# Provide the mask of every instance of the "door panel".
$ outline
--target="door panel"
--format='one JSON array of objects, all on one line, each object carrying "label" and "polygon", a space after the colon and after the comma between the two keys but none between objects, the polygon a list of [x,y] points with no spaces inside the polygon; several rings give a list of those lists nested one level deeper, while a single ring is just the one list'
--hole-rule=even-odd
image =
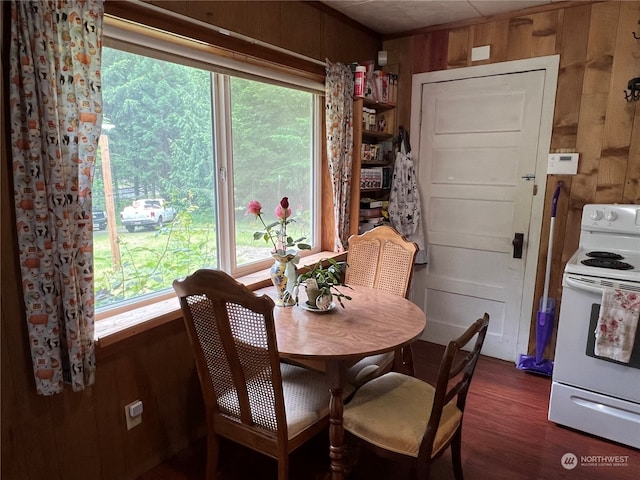
[{"label": "door panel", "polygon": [[[479,309],[490,314],[490,323],[485,342],[499,342],[504,335],[506,314],[506,302],[501,301],[493,295],[483,298],[435,289],[431,289],[429,299],[431,304],[429,315],[438,318],[447,318],[448,322],[432,322],[428,315],[427,328],[430,332],[430,336],[439,337],[447,337],[453,328],[463,331],[469,326],[469,312]],[[483,345],[483,355],[489,355]]]},{"label": "door panel", "polygon": [[[505,185],[512,181],[516,174],[516,164],[511,160],[517,153],[517,149],[508,147],[496,148],[477,147],[464,149],[458,148],[433,150],[432,181],[438,185],[472,185],[479,182],[485,185]],[[466,159],[467,155],[472,157],[476,160],[470,165]]]},{"label": "door panel", "polygon": [[[467,134],[472,133],[491,133],[520,132],[522,128],[524,101],[524,91],[498,92],[491,91],[492,86],[485,88],[479,88],[474,91],[474,95],[461,94],[457,92],[447,97],[436,99],[435,107],[437,111],[434,126],[436,135],[459,133]],[[482,115],[459,115],[463,111],[468,111],[482,112]]]},{"label": "door panel", "polygon": [[[418,172],[429,261],[427,267],[414,276],[414,287],[424,299],[428,322],[423,338],[443,345],[456,336],[485,311],[492,316],[483,354],[515,361],[518,335],[534,183],[523,178],[536,172],[545,71],[527,72],[422,84],[420,139],[420,163]],[[513,258],[513,237],[517,232],[525,234],[522,258]]]}]

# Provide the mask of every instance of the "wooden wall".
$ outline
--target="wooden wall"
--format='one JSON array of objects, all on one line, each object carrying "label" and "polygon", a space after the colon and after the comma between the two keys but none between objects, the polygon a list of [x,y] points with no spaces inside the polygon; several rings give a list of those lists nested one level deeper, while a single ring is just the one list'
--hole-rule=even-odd
[{"label": "wooden wall", "polygon": [[[168,323],[98,351],[96,383],[92,388],[80,393],[65,392],[51,397],[43,397],[35,394],[22,304],[12,208],[11,165],[7,147],[6,117],[3,115],[0,214],[2,252],[1,261],[1,459],[0,477],[4,480],[83,480],[88,479],[121,480],[135,479],[141,473],[171,456],[204,434],[204,416],[198,381],[185,332],[181,322]],[[215,2],[159,1],[159,7],[174,10],[318,59],[345,62],[374,57],[381,44],[377,36],[303,2]],[[137,399],[144,402],[143,423],[129,431],[125,429],[124,406]],[[107,2],[107,13],[123,6],[118,2]],[[135,16],[135,6],[124,4],[124,12]],[[3,45],[3,71],[7,64],[6,41]],[[2,33],[6,37],[9,15],[5,15]],[[265,51],[254,47],[246,52],[257,55]],[[8,98],[3,87],[2,99]],[[280,53],[283,63],[289,61]]]},{"label": "wooden wall", "polygon": [[[82,393],[40,397],[34,391],[18,278],[11,203],[10,165],[3,136],[0,199],[2,257],[1,352],[1,477],[8,480],[63,479],[132,479],[203,434],[203,415],[198,384],[183,328],[179,322],[169,323],[98,352],[96,386]],[[602,202],[640,203],[640,110],[635,103],[626,103],[622,93],[629,79],[640,75],[640,43],[632,38],[640,15],[640,2],[576,3],[561,8],[532,10],[520,15],[497,17],[483,23],[461,24],[387,40],[384,47],[400,75],[399,123],[409,127],[411,100],[409,96],[412,73],[469,66],[472,46],[491,44],[490,63],[558,53],[562,55],[551,148],[570,148],[582,153],[578,176],[548,177],[547,197],[558,179],[566,182],[558,211],[550,296],[561,298],[560,276],[565,262],[577,246],[581,208],[585,203]],[[348,63],[374,57],[380,45],[376,36],[335,15],[303,2],[210,2],[158,1],[156,5],[316,58]],[[127,432],[122,407],[136,399],[144,400],[143,424]],[[545,215],[535,299],[541,295],[548,231],[548,211]],[[108,12],[119,2],[107,2]]]},{"label": "wooden wall", "polygon": [[341,62],[346,64],[365,59],[376,58],[382,39],[374,32],[317,2],[291,1],[234,1],[144,0],[157,6],[270,44],[322,61]]},{"label": "wooden wall", "polygon": [[[633,37],[632,32],[640,33],[640,1],[615,2],[569,2],[494,17],[480,23],[469,22],[436,29],[427,29],[402,37],[386,40],[383,47],[387,50],[391,63],[400,62],[401,82],[400,123],[410,124],[410,76],[416,73],[560,54],[560,65],[551,145],[551,149],[568,149],[580,153],[579,172],[574,176],[548,175],[543,224],[532,323],[533,334],[538,300],[542,295],[548,243],[551,198],[557,182],[561,180],[565,183],[559,201],[556,219],[549,296],[560,301],[562,271],[567,260],[577,248],[580,230],[581,208],[588,203],[640,203],[640,103],[626,101],[623,92],[631,78],[640,77],[640,41]],[[491,57],[485,61],[471,62],[471,48],[484,45],[491,45]],[[551,343],[546,353],[552,356],[555,342]],[[530,347],[534,346],[535,336],[530,336]]]}]

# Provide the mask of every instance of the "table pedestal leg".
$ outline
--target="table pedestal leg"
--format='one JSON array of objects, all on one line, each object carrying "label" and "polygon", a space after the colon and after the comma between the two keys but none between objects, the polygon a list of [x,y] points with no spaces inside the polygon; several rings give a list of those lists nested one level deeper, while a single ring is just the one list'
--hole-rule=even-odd
[{"label": "table pedestal leg", "polygon": [[343,480],[345,477],[344,452],[343,402],[343,390],[346,380],[346,365],[340,361],[330,362],[327,366],[327,374],[329,381],[329,390],[331,394],[329,408],[329,428],[331,471],[331,480]]},{"label": "table pedestal leg", "polygon": [[344,440],[343,417],[343,411],[342,388],[330,388],[331,396],[329,410],[330,422],[329,431],[332,480],[340,480],[344,479]]}]

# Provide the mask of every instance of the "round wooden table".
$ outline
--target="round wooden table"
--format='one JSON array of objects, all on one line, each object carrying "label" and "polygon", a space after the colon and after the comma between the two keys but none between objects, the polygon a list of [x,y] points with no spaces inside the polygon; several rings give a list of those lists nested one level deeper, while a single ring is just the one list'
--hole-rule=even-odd
[{"label": "round wooden table", "polygon": [[[343,300],[345,309],[335,300],[335,308],[327,312],[312,312],[299,306],[289,307],[275,307],[274,312],[278,346],[281,357],[293,360],[324,363],[330,394],[330,441],[331,479],[344,479],[343,390],[346,384],[346,369],[364,356],[393,351],[414,341],[421,335],[426,325],[426,314],[412,302],[404,298],[367,287],[354,286],[350,288],[339,287],[340,291],[352,297],[352,300]],[[268,288],[258,292],[275,296],[275,288]],[[302,292],[300,303],[306,301]]]}]

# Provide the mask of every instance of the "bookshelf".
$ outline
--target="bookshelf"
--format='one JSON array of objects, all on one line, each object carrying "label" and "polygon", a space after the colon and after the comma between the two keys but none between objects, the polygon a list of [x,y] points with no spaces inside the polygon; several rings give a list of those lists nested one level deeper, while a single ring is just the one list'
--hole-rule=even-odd
[{"label": "bookshelf", "polygon": [[367,98],[355,98],[353,112],[354,118],[351,214],[350,213],[351,234],[359,234],[376,226],[382,216],[380,209],[383,202],[388,201],[390,192],[395,154],[394,134],[396,130],[396,113],[394,104],[376,102]]}]

